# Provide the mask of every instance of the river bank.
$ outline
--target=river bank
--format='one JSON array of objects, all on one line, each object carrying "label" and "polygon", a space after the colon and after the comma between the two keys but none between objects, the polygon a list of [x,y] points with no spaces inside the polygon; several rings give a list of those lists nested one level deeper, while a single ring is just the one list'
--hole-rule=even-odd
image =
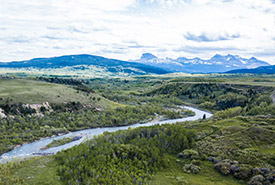
[{"label": "river bank", "polygon": [[[27,144],[21,146],[1,155],[1,157],[0,162],[7,161],[17,158],[22,158],[34,156],[33,154],[36,153],[51,153],[56,154],[58,151],[65,150],[81,143],[88,139],[92,139],[95,136],[107,131],[108,132],[114,132],[120,130],[125,130],[129,128],[134,128],[144,126],[151,126],[157,124],[172,124],[178,122],[190,121],[194,121],[199,119],[203,119],[204,114],[206,118],[210,118],[213,114],[192,107],[184,106],[180,108],[183,108],[195,112],[195,115],[193,116],[183,118],[166,120],[162,121],[152,121],[145,123],[139,123],[132,125],[123,126],[109,127],[95,128],[72,132],[63,135],[40,140]],[[41,149],[49,144],[55,139],[61,139],[67,137],[72,137],[80,134],[84,134],[88,136],[82,138],[79,140],[68,143],[57,147],[51,148],[45,150],[41,150]]]}]

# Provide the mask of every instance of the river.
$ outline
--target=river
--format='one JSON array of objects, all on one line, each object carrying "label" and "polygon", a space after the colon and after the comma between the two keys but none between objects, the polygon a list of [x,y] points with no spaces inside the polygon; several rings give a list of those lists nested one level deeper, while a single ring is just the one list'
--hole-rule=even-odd
[{"label": "river", "polygon": [[[153,121],[145,123],[126,126],[111,127],[101,128],[86,129],[84,130],[73,132],[60,136],[53,137],[39,140],[32,143],[25,144],[19,147],[14,149],[9,152],[5,153],[0,156],[0,162],[4,162],[9,161],[16,158],[24,158],[33,156],[38,153],[43,154],[51,153],[55,154],[59,151],[67,149],[79,144],[88,139],[90,139],[97,135],[104,133],[106,131],[110,132],[114,132],[120,130],[125,130],[129,128],[129,127],[134,128],[140,127],[143,126],[150,126],[158,124],[160,125],[163,124],[171,124],[179,122],[190,121],[194,121],[203,118],[204,113],[206,116],[206,118],[210,118],[213,115],[210,113],[192,107],[186,106],[181,107],[192,111],[196,114],[194,116],[176,119],[167,120],[159,121]],[[86,135],[79,140],[56,147],[47,149],[46,150],[42,150],[40,149],[44,147],[50,143],[55,139],[59,139],[67,137],[79,136],[77,135]]]}]

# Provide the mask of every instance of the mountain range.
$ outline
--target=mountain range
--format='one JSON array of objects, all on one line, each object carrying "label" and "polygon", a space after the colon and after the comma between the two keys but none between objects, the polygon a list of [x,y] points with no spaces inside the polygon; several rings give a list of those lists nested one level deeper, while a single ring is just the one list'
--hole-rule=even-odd
[{"label": "mountain range", "polygon": [[265,66],[269,68],[270,64],[252,57],[249,59],[243,58],[237,55],[233,55],[229,54],[224,56],[218,54],[207,60],[201,59],[197,57],[190,59],[182,57],[176,59],[168,58],[159,58],[150,53],[143,53],[140,59],[127,61],[106,58],[99,56],[85,54],[77,55],[69,55],[57,57],[45,58],[37,58],[23,61],[7,62],[0,62],[0,68],[36,70],[44,71],[47,70],[58,70],[62,69],[65,73],[69,73],[73,71],[77,73],[102,74],[107,74],[113,76],[127,76],[136,75],[157,74],[161,74],[177,72],[192,73],[221,73],[238,69],[249,69],[256,68],[260,66]]},{"label": "mountain range", "polygon": [[28,68],[28,69],[32,68],[39,69],[43,70],[51,68],[65,68],[70,71],[75,70],[84,70],[93,68],[94,69],[99,70],[103,72],[114,73],[128,74],[133,75],[156,74],[164,74],[168,72],[164,69],[163,69],[149,65],[134,62],[130,62],[119,60],[106,58],[99,56],[83,54],[79,55],[69,55],[57,57],[45,58],[37,58],[29,60],[22,61],[8,62],[0,62],[0,68]]},{"label": "mountain range", "polygon": [[270,66],[270,64],[266,62],[259,60],[252,56],[250,59],[243,58],[237,55],[233,55],[229,54],[224,56],[217,54],[208,60],[204,60],[197,57],[190,59],[182,57],[176,59],[166,58],[159,58],[154,55],[150,53],[144,53],[139,60],[134,60],[132,61],[164,69],[170,72],[174,72],[197,73],[214,73],[218,72],[219,73],[237,69],[244,69],[242,68],[248,69],[255,68],[261,66]]},{"label": "mountain range", "polygon": [[259,74],[275,74],[275,65],[271,66],[262,66],[257,68],[251,69],[240,69],[228,71],[227,73],[244,73]]}]

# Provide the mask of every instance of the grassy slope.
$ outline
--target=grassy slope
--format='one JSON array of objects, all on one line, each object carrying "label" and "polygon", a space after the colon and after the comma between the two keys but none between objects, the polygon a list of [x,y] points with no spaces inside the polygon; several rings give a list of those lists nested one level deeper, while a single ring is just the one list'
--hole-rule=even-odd
[{"label": "grassy slope", "polygon": [[24,180],[25,184],[34,185],[34,184],[47,185],[60,185],[64,184],[60,181],[58,174],[57,176],[57,169],[58,165],[53,156],[48,156],[46,157],[40,157],[36,158],[26,161],[17,169],[16,170],[13,175],[20,178]]},{"label": "grassy slope", "polygon": [[[206,135],[201,140],[197,142],[195,149],[211,156],[215,156],[222,155],[226,158],[236,159],[242,163],[245,162],[253,166],[270,167],[265,160],[275,155],[274,135],[274,118],[267,119],[265,118],[256,118],[248,117],[248,121],[242,120],[242,118],[235,118],[217,121],[213,120],[205,121],[200,121],[185,123],[188,128],[196,130],[200,136]],[[171,164],[169,168],[156,174],[152,180],[152,185],[179,184],[206,185],[215,185],[246,184],[245,182],[241,182],[230,175],[229,176],[225,176],[217,172],[214,168],[214,164],[204,161],[202,162],[200,174],[189,174],[183,173],[181,162],[176,162],[176,159],[171,159]],[[232,152],[231,148],[235,148],[235,152]],[[230,156],[225,154],[231,151]],[[249,152],[252,148],[253,152],[249,154]],[[237,156],[240,152],[243,156]],[[255,165],[252,165],[252,161],[254,161]]]},{"label": "grassy slope", "polygon": [[171,159],[170,168],[162,171],[158,173],[152,178],[151,185],[169,185],[167,184],[174,185],[233,185],[231,184],[238,185],[247,184],[238,181],[231,176],[224,176],[219,173],[214,169],[213,165],[209,162],[204,161],[201,165],[201,171],[197,174],[188,174],[183,172],[182,167],[178,162],[172,162],[176,160],[175,159]]},{"label": "grassy slope", "polygon": [[[3,103],[8,97],[12,99],[12,103],[13,102],[19,103],[18,102],[34,104],[39,104],[44,102],[55,103],[61,103],[73,101],[82,103],[83,104],[91,104],[105,108],[114,106],[118,106],[118,105],[104,98],[97,94],[91,94],[87,95],[86,93],[79,91],[69,86],[59,84],[55,84],[37,81],[32,80],[20,79],[0,79],[0,97],[5,99],[2,101],[0,103]],[[92,97],[99,98],[100,96],[100,101],[92,101]]]},{"label": "grassy slope", "polygon": [[[274,118],[241,117],[235,118],[216,121],[209,121],[200,123],[196,125],[196,123],[189,125],[200,133],[206,136],[201,139],[200,144],[207,143],[207,142],[212,143],[211,145],[217,147],[216,150],[221,148],[224,153],[226,149],[234,148],[237,150],[243,150],[251,148],[258,149],[257,153],[263,155],[270,155],[275,153],[275,147],[274,143],[275,139],[275,134],[274,130],[275,126],[274,123],[275,119]],[[213,152],[209,151],[213,154],[215,153],[215,148]],[[203,145],[198,145],[198,147],[203,147]]]},{"label": "grassy slope", "polygon": [[246,81],[242,81],[238,79],[235,80],[237,81],[233,81],[229,80],[224,82],[198,82],[186,81],[180,82],[182,81],[174,82],[168,82],[171,83],[175,83],[192,84],[206,84],[213,83],[226,84],[241,85],[258,86],[275,87],[275,82],[262,82]]},{"label": "grassy slope", "polygon": [[172,81],[190,83],[206,83],[213,82],[229,84],[249,85],[256,86],[270,86],[275,87],[275,75],[260,75],[244,74],[238,75],[240,74],[195,74],[175,73],[168,73],[170,74],[160,75],[155,75],[147,76],[148,78],[153,77],[160,79],[164,79],[168,80],[171,79]]}]

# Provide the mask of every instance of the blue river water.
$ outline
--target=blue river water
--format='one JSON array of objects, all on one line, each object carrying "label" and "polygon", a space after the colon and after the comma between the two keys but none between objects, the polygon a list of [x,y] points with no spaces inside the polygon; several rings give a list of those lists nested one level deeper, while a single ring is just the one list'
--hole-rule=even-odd
[{"label": "blue river water", "polygon": [[[46,153],[44,154],[51,153],[55,154],[59,151],[67,149],[79,144],[87,140],[92,138],[97,135],[99,135],[107,131],[110,132],[114,132],[120,130],[125,130],[129,128],[135,128],[143,126],[150,126],[158,124],[171,124],[179,122],[190,121],[194,121],[200,119],[202,119],[204,114],[206,115],[206,118],[211,118],[212,114],[208,112],[191,107],[187,106],[182,106],[182,108],[193,111],[196,114],[193,116],[183,118],[166,120],[160,121],[153,121],[141,124],[139,123],[133,125],[125,126],[112,127],[100,128],[87,129],[79,131],[73,132],[63,135],[39,140],[31,143],[25,144],[10,151],[1,155],[0,158],[0,162],[6,162],[11,160],[16,159],[24,158],[34,156],[38,153],[41,154]],[[61,138],[78,136],[81,135],[85,135],[81,139],[56,147],[44,150],[40,149],[44,147],[50,143],[55,139],[61,139]]]}]

